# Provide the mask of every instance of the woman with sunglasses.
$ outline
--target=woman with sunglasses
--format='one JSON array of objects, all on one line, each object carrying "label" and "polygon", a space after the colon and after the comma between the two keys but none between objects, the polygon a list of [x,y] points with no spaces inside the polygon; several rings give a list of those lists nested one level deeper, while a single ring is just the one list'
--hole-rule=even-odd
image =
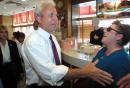
[{"label": "woman with sunglasses", "polygon": [[[95,66],[111,74],[114,80],[113,84],[111,85],[107,85],[106,83],[106,86],[103,86],[96,82],[91,80],[88,81],[88,78],[86,81],[82,80],[80,80],[80,83],[82,84],[83,83],[82,87],[80,86],[82,85],[79,85],[80,87],[81,88],[118,88],[117,83],[119,80],[120,79],[127,74],[130,73],[130,61],[129,56],[126,52],[123,47],[125,45],[129,42],[130,38],[130,27],[129,25],[121,24],[120,21],[114,21],[111,26],[105,29],[104,30],[104,35],[102,39],[102,43],[105,44],[102,46],[104,46],[97,54],[93,59],[93,61],[94,61],[98,59],[99,61],[97,65]],[[76,88],[78,88],[77,86]]]},{"label": "woman with sunglasses", "polygon": [[[106,30],[104,30],[104,35],[102,39],[102,44],[103,42],[104,46],[98,53],[93,60],[94,61],[98,59],[99,61],[99,62],[96,66],[99,68],[108,72],[111,74],[112,74],[114,81],[112,85],[109,85],[105,87],[106,88],[117,88],[117,81],[124,76],[129,73],[130,73],[130,63],[129,56],[125,51],[123,47],[125,45],[130,41],[130,26],[125,24],[121,24],[120,21],[116,20],[118,21],[114,21],[110,27],[106,28]],[[105,88],[100,85],[96,83],[95,85],[98,86],[100,86],[102,87],[97,87],[99,88]]]}]

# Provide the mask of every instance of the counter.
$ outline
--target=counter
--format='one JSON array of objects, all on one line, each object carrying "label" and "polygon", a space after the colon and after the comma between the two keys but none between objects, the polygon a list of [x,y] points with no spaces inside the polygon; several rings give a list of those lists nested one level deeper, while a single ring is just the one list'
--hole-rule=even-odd
[{"label": "counter", "polygon": [[83,53],[81,53],[76,50],[71,50],[67,51],[62,51],[62,56],[64,61],[69,64],[77,67],[81,67],[80,68],[87,64],[88,62],[92,60],[93,56],[87,55]]}]

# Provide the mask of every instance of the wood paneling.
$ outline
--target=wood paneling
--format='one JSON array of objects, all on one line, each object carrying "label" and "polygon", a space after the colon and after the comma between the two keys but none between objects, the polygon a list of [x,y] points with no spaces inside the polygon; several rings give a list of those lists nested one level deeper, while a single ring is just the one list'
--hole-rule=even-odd
[{"label": "wood paneling", "polygon": [[72,0],[72,5],[85,2],[91,1],[95,1],[93,0]]},{"label": "wood paneling", "polygon": [[[92,29],[92,25],[83,25],[83,29],[80,34],[80,37],[84,39],[89,39],[90,37],[90,32],[91,32],[93,28]],[[81,27],[80,30],[82,29]]]},{"label": "wood paneling", "polygon": [[4,16],[2,17],[3,23],[2,24],[6,26],[7,26],[9,39],[11,39],[13,35],[13,31],[12,26],[13,26],[13,22],[12,19],[13,21],[12,16]]},{"label": "wood paneling", "polygon": [[0,15],[0,24],[2,24],[2,15]]}]

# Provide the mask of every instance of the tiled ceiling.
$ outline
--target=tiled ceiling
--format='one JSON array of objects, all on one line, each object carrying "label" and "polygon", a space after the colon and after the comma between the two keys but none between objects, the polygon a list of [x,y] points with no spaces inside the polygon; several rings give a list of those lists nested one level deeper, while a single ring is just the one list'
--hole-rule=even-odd
[{"label": "tiled ceiling", "polygon": [[36,4],[40,3],[42,0],[23,0],[25,1],[21,0],[0,0],[0,15],[8,15],[6,16],[11,15],[19,13],[26,11],[27,11],[31,10],[35,8]]},{"label": "tiled ceiling", "polygon": [[[0,15],[4,15],[7,16],[12,15],[23,12],[31,10],[35,8],[36,6],[37,5],[41,3],[41,2],[45,0],[0,0]],[[81,2],[93,1],[91,0],[72,0],[72,4],[75,4]]]}]

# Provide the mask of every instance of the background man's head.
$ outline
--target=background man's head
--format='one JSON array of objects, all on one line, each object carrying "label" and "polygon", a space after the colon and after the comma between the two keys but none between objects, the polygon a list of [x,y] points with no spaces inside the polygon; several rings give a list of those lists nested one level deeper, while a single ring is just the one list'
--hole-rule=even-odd
[{"label": "background man's head", "polygon": [[8,34],[7,27],[3,25],[0,25],[0,40],[4,40],[8,39]]}]

